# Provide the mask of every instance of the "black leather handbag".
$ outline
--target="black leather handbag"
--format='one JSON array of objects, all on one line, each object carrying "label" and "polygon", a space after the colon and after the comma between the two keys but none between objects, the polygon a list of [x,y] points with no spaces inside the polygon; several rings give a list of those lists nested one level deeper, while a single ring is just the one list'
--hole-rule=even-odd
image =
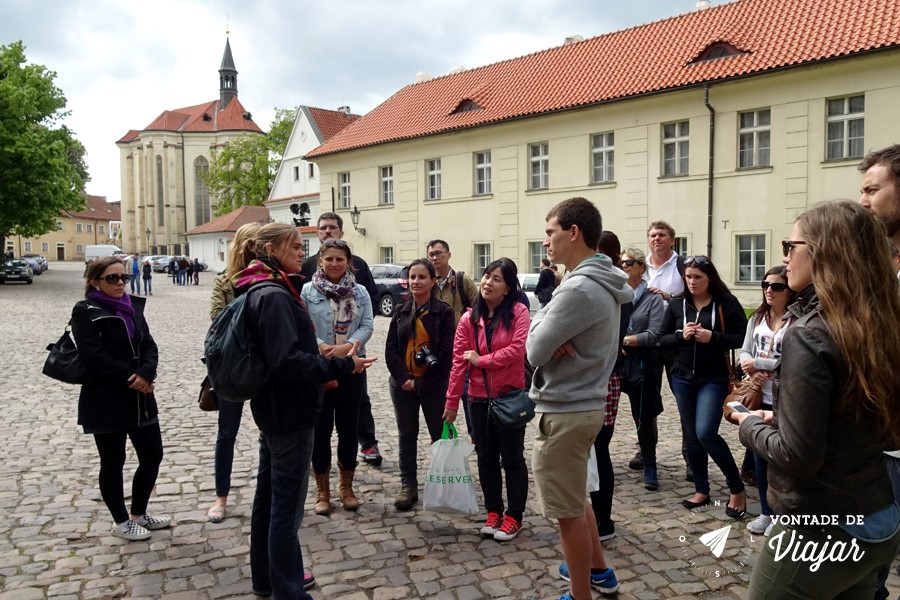
[{"label": "black leather handbag", "polygon": [[68,325],[57,342],[49,344],[46,348],[49,353],[42,370],[44,375],[65,383],[74,384],[87,384],[91,379],[89,372],[81,360],[79,353],[70,332],[70,326]]},{"label": "black leather handbag", "polygon": [[[500,430],[511,430],[523,427],[535,417],[535,403],[530,399],[527,389],[513,390],[495,398],[491,392],[486,370],[482,368],[482,374],[488,399],[488,416]],[[477,349],[477,336],[478,328],[477,323],[473,322],[475,344]],[[490,342],[486,337],[486,342],[489,352],[491,352]]]}]

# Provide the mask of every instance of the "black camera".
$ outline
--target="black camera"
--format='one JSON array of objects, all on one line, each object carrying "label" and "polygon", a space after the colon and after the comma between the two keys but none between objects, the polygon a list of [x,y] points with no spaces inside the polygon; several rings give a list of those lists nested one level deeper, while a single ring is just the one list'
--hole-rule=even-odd
[{"label": "black camera", "polygon": [[439,362],[437,358],[427,346],[422,346],[414,355],[414,361],[417,366],[425,366],[428,368],[435,368],[439,366]]}]

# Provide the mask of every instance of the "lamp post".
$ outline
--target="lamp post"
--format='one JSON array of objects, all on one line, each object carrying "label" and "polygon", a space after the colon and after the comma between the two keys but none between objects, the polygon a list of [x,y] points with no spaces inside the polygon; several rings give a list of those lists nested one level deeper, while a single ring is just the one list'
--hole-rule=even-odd
[{"label": "lamp post", "polygon": [[150,253],[150,240],[152,232],[151,231],[148,226],[145,232],[146,237],[148,246],[147,250],[148,256]]},{"label": "lamp post", "polygon": [[352,225],[353,225],[355,230],[363,236],[367,235],[366,234],[366,229],[358,227],[359,222],[360,218],[360,212],[357,206],[354,205],[353,209],[350,213]]}]

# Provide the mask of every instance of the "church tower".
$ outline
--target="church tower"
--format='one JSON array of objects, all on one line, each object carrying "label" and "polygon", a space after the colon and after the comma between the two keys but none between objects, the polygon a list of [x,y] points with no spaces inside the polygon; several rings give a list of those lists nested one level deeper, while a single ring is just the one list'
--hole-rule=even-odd
[{"label": "church tower", "polygon": [[219,70],[220,78],[220,101],[219,110],[224,110],[232,99],[237,97],[238,93],[237,86],[237,76],[238,72],[235,67],[230,46],[230,41],[226,37],[226,44],[221,65]]}]

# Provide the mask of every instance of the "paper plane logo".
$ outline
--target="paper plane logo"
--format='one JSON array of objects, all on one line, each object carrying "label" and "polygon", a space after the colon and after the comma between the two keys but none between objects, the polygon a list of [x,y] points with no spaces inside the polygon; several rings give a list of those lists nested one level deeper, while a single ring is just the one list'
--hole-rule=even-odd
[{"label": "paper plane logo", "polygon": [[731,528],[730,525],[720,529],[707,533],[700,537],[700,541],[710,549],[713,555],[717,558],[721,557],[726,545]]}]

